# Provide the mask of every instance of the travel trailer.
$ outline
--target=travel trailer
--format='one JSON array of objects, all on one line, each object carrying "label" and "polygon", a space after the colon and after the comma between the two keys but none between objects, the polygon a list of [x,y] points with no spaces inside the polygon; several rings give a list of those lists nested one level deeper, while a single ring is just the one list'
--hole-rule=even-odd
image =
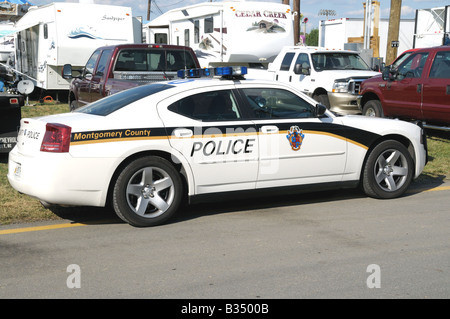
[{"label": "travel trailer", "polygon": [[414,38],[414,48],[421,48],[444,45],[450,44],[450,5],[446,5],[448,6],[425,9],[420,9],[416,10]]},{"label": "travel trailer", "polygon": [[[102,46],[126,43],[134,43],[133,21],[131,8],[127,7],[81,3],[63,3],[59,2],[39,7],[31,7],[27,13],[16,23],[15,43],[16,53],[15,69],[30,80],[34,82],[35,86],[47,90],[68,90],[70,82],[62,77],[62,69],[65,64],[70,64],[75,67],[83,68],[95,49]],[[139,31],[139,39],[141,35]]]},{"label": "travel trailer", "polygon": [[171,10],[144,25],[144,31],[146,43],[162,43],[188,46],[193,48],[200,62],[203,67],[232,64],[243,64],[249,66],[256,64],[267,64],[273,61],[283,46],[294,45],[293,26],[293,14],[289,5],[268,2],[234,1],[224,1],[222,2],[209,2],[193,5]]},{"label": "travel trailer", "polygon": [[[362,37],[364,29],[364,19],[356,18],[340,18],[338,19],[322,20],[319,24],[319,46],[334,49],[347,49],[359,51],[363,49],[363,43],[351,43],[352,38]],[[399,54],[413,47],[414,19],[403,19],[400,21],[398,53]],[[378,56],[383,60],[385,60],[387,47],[387,42],[389,23],[389,19],[380,19],[379,24],[379,49]],[[371,66],[370,59],[367,62]]]}]

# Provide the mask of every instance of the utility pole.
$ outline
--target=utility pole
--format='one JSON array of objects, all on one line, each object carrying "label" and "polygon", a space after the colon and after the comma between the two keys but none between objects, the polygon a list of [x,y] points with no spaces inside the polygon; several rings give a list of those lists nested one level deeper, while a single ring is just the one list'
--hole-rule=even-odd
[{"label": "utility pole", "polygon": [[294,20],[294,45],[296,45],[300,40],[300,0],[293,0],[293,4]]},{"label": "utility pole", "polygon": [[401,10],[402,0],[391,0],[390,15],[389,22],[388,35],[386,55],[386,65],[390,65],[394,61],[397,56],[397,47],[399,35],[399,28],[400,24]]},{"label": "utility pole", "polygon": [[147,21],[151,20],[150,19],[151,5],[151,0],[148,0],[148,4],[147,15]]}]

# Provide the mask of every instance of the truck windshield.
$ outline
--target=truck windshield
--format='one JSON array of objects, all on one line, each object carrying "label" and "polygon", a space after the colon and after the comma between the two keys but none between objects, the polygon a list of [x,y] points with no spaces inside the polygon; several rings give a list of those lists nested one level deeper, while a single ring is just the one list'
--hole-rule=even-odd
[{"label": "truck windshield", "polygon": [[162,91],[174,87],[171,85],[159,83],[140,86],[128,90],[122,91],[117,93],[101,99],[78,109],[74,112],[85,113],[95,115],[106,116],[138,100],[148,96]]},{"label": "truck windshield", "polygon": [[358,54],[346,53],[339,53],[332,52],[328,53],[316,53],[312,54],[312,59],[314,68],[316,71],[331,70],[370,70],[370,68]]}]

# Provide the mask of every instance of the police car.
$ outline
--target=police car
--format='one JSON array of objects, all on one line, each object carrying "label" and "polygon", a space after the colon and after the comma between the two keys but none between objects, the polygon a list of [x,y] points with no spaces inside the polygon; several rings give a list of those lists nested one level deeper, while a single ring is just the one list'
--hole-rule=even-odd
[{"label": "police car", "polygon": [[367,195],[378,198],[394,198],[402,195],[413,179],[419,176],[427,160],[426,139],[421,126],[403,121],[357,116],[336,117],[323,106],[285,83],[244,80],[245,68],[222,68],[179,71],[181,79],[141,86],[112,95],[70,113],[42,117],[22,119],[16,147],[9,154],[8,181],[18,191],[37,198],[45,205],[104,206],[111,204],[118,216],[133,226],[153,226],[167,221],[179,208],[185,198],[193,201],[227,193],[244,195],[248,192],[274,190],[315,190],[325,188],[361,186]]}]

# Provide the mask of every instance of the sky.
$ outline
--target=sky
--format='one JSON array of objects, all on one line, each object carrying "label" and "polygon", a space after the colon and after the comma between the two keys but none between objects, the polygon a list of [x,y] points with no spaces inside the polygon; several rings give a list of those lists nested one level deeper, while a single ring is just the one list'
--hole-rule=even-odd
[{"label": "sky", "polygon": [[[363,4],[365,0],[328,0],[323,1],[311,0],[300,0],[300,10],[304,17],[308,17],[307,32],[313,28],[318,28],[320,20],[326,20],[325,16],[319,15],[319,12],[324,9],[333,10],[336,12],[336,16],[330,16],[329,19],[336,18],[363,18],[364,14]],[[107,4],[131,7],[133,16],[142,16],[145,22],[147,19],[147,14],[148,0],[28,0],[33,4],[38,6],[54,2],[68,2],[91,1],[98,4]],[[404,19],[414,19],[416,9],[425,9],[450,5],[450,0],[401,0],[402,4],[401,17]],[[194,4],[208,2],[208,0],[152,0],[150,20],[169,10]],[[401,1],[399,0],[379,0],[380,4],[380,17],[388,19],[389,17],[391,1]],[[281,0],[254,0],[260,2],[281,2]],[[292,7],[293,0],[290,1]]]}]

